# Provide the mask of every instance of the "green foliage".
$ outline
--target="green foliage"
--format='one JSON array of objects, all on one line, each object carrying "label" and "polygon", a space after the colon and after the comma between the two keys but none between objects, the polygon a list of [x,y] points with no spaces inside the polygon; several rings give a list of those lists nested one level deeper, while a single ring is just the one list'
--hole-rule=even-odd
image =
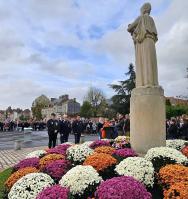
[{"label": "green foliage", "polygon": [[34,117],[38,120],[42,119],[42,115],[41,110],[44,108],[48,107],[50,104],[50,100],[44,95],[42,95],[40,96],[34,100],[33,104],[32,102],[32,107],[31,109]]},{"label": "green foliage", "polygon": [[174,106],[166,105],[166,116],[169,120],[171,117],[181,116],[183,114],[188,114],[188,106],[183,106],[177,105],[179,106]]},{"label": "green foliage", "polygon": [[129,70],[125,75],[130,77],[128,79],[123,81],[119,81],[119,84],[113,84],[109,86],[117,93],[112,98],[112,103],[113,101],[112,107],[115,111],[122,114],[126,114],[130,112],[130,102],[131,92],[135,87],[136,74],[134,69],[134,65],[132,64],[129,65]]},{"label": "green foliage", "polygon": [[93,117],[104,116],[105,111],[108,107],[108,104],[107,104],[105,96],[102,90],[98,88],[94,87],[90,87],[86,95],[85,100],[85,101],[89,102],[92,108],[92,115]]},{"label": "green foliage", "polygon": [[30,119],[30,118],[31,117],[22,115],[18,118],[22,121],[26,121]]},{"label": "green foliage", "polygon": [[80,113],[81,117],[90,118],[92,115],[92,106],[90,102],[86,101],[84,101],[82,107],[81,105],[81,109]]},{"label": "green foliage", "polygon": [[33,107],[31,109],[34,117],[38,120],[42,119],[42,113],[41,112],[44,107],[45,109],[45,106],[41,104],[37,103],[35,103],[37,104]]},{"label": "green foliage", "polygon": [[166,104],[167,106],[171,106],[171,103],[169,99],[166,99]]},{"label": "green foliage", "polygon": [[12,172],[12,168],[8,168],[10,169],[7,169],[0,173],[0,199],[3,198],[4,193],[5,189],[4,182],[5,184],[5,182],[11,174]]}]

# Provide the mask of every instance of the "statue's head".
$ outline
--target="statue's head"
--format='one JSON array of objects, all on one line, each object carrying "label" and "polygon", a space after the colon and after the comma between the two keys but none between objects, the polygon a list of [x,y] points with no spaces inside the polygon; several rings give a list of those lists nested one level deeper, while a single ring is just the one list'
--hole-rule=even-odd
[{"label": "statue's head", "polygon": [[148,13],[146,14],[150,14],[151,10],[151,4],[149,3],[145,3],[141,8],[141,13],[142,15]]}]

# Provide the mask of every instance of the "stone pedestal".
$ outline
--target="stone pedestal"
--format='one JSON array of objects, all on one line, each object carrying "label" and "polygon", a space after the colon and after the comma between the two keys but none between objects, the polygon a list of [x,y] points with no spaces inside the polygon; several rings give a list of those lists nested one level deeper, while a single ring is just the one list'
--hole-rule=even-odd
[{"label": "stone pedestal", "polygon": [[22,142],[21,140],[15,140],[14,143],[14,149],[17,150],[21,150]]},{"label": "stone pedestal", "polygon": [[165,118],[166,120],[165,103],[164,90],[160,87],[138,87],[133,90],[131,94],[130,111],[130,139],[132,148],[138,153],[145,154],[149,149],[154,147],[165,146],[166,142],[166,131]]}]

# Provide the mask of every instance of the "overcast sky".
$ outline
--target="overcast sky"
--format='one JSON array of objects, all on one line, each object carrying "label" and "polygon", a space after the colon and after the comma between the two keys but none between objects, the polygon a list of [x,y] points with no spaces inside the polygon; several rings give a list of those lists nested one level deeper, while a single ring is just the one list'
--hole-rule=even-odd
[{"label": "overcast sky", "polygon": [[[10,105],[13,107],[30,108],[33,100],[39,95],[44,94],[50,97],[56,97],[67,93],[71,97],[75,97],[81,102],[89,86],[95,86],[101,88],[108,98],[114,94],[108,86],[108,84],[125,79],[124,74],[127,70],[129,63],[134,62],[134,47],[130,36],[126,31],[127,25],[139,15],[139,10],[144,1],[140,0],[35,0],[0,0],[0,109],[4,109]],[[165,90],[165,95],[170,96],[185,95],[188,91],[188,80],[184,78],[188,61],[188,0],[152,0],[151,3],[153,8],[151,13],[156,23],[159,40],[156,45],[157,49],[159,77],[160,84]]]}]

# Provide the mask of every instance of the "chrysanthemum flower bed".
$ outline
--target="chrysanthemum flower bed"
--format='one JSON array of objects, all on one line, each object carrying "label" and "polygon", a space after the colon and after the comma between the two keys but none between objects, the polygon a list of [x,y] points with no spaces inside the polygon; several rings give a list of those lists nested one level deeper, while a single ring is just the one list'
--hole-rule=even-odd
[{"label": "chrysanthemum flower bed", "polygon": [[117,160],[110,155],[109,154],[99,153],[94,153],[94,154],[87,157],[83,164],[84,165],[89,165],[96,169],[99,174],[104,178],[102,179],[107,179],[113,177],[115,174],[114,170],[116,163],[117,165]]},{"label": "chrysanthemum flower bed", "polygon": [[5,188],[4,199],[82,199],[127,199],[176,199],[174,198],[185,199],[188,195],[188,167],[187,148],[182,145],[183,141],[178,141],[174,144],[170,140],[171,147],[158,147],[150,149],[147,153],[145,157],[138,157],[135,151],[128,147],[129,139],[124,136],[120,136],[116,140],[112,141],[105,140],[90,142],[78,145],[63,144],[47,151],[41,150],[33,152],[27,155],[25,159],[21,161],[13,167],[13,171],[5,183]]},{"label": "chrysanthemum flower bed", "polygon": [[102,153],[112,155],[115,151],[116,150],[112,147],[106,146],[100,146],[102,147],[98,147],[93,151],[97,153]]},{"label": "chrysanthemum flower bed", "polygon": [[185,146],[181,151],[187,158],[188,156],[188,146]]},{"label": "chrysanthemum flower bed", "polygon": [[26,175],[30,173],[36,173],[40,171],[34,167],[26,167],[21,169],[20,169],[12,174],[7,180],[6,179],[5,185],[8,190],[10,190],[15,183],[21,178]]}]

